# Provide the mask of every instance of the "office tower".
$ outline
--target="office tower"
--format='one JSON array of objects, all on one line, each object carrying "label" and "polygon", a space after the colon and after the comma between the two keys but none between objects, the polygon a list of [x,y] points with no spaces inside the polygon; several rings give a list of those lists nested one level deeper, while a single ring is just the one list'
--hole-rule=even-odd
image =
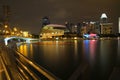
[{"label": "office tower", "polygon": [[103,12],[100,18],[100,34],[112,34],[113,32],[113,23],[109,23],[108,20],[108,18],[106,14],[104,13]]},{"label": "office tower", "polygon": [[112,27],[113,29],[113,23],[102,23],[100,24],[101,30],[101,34],[112,34],[113,32]]},{"label": "office tower", "polygon": [[42,20],[42,27],[46,26],[46,25],[50,24],[50,21],[48,17],[43,17]]},{"label": "office tower", "polygon": [[119,31],[118,32],[120,33],[120,18],[119,16],[118,25],[118,29]]}]

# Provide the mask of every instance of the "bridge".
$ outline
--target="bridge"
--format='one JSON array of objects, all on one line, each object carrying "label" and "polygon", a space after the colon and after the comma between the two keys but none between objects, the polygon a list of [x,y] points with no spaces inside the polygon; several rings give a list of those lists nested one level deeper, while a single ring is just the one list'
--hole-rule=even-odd
[{"label": "bridge", "polygon": [[22,39],[22,42],[28,43],[35,42],[37,41],[38,43],[39,39],[31,38],[22,37],[16,36],[8,36],[10,37],[5,37],[4,39],[5,45],[8,45],[8,41],[14,39],[18,40],[17,41],[17,42],[21,42]]},{"label": "bridge", "polygon": [[[37,40],[35,39],[30,38],[16,37],[8,37],[4,39],[6,41],[4,45],[4,43],[0,43],[1,47],[0,45],[0,80],[58,80],[60,79],[53,74],[41,66],[39,65],[29,58],[26,57],[16,50],[12,49],[5,45],[8,45],[7,41],[15,38],[19,40],[19,39],[23,39],[26,40],[27,43],[31,42],[31,40]],[[31,67],[26,66],[28,65]]]}]

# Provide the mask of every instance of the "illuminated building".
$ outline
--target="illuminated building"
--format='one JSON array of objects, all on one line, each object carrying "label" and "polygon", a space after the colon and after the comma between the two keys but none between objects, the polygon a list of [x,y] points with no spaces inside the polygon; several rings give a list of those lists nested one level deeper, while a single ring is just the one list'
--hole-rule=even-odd
[{"label": "illuminated building", "polygon": [[107,23],[107,19],[108,19],[107,15],[104,13],[103,12],[100,18],[100,22],[103,23]]},{"label": "illuminated building", "polygon": [[112,34],[113,33],[112,29],[113,23],[101,23],[100,25],[101,29],[101,31],[100,29],[101,34]]},{"label": "illuminated building", "polygon": [[91,22],[83,22],[83,24],[81,28],[80,29],[81,34],[86,34],[89,33],[87,34],[94,33],[98,33],[97,29],[96,25],[97,27],[96,22],[89,21]]},{"label": "illuminated building", "polygon": [[95,23],[97,22],[92,22],[92,21],[88,23],[88,25],[87,32],[90,33],[96,33],[96,30],[95,32],[96,29],[95,30],[96,27]]},{"label": "illuminated building", "polygon": [[42,27],[46,26],[46,25],[50,24],[50,21],[48,17],[43,17],[42,20]]},{"label": "illuminated building", "polygon": [[64,33],[68,31],[66,27],[67,26],[55,24],[50,24],[45,26],[44,26],[41,31],[40,34],[40,39],[44,39],[53,38],[60,37],[64,35]]},{"label": "illuminated building", "polygon": [[80,31],[80,35],[86,34],[87,32],[87,22],[83,22],[81,25]]},{"label": "illuminated building", "polygon": [[22,34],[23,32],[23,37],[29,37],[29,35],[28,31],[23,31]]},{"label": "illuminated building", "polygon": [[119,34],[120,32],[120,18],[119,16],[119,20],[118,24],[119,22],[118,26]]},{"label": "illuminated building", "polygon": [[81,27],[80,31],[81,35],[82,35],[87,33],[87,28],[88,27],[85,26]]},{"label": "illuminated building", "polygon": [[73,33],[77,33],[78,26],[77,25],[73,25],[72,27],[71,25],[71,32]]},{"label": "illuminated building", "polygon": [[113,29],[113,23],[108,23],[107,19],[109,18],[107,16],[104,12],[101,16],[100,25],[100,34],[112,34],[113,32],[112,27]]},{"label": "illuminated building", "polygon": [[2,31],[3,27],[3,22],[0,18],[0,34],[1,36],[3,29]]}]

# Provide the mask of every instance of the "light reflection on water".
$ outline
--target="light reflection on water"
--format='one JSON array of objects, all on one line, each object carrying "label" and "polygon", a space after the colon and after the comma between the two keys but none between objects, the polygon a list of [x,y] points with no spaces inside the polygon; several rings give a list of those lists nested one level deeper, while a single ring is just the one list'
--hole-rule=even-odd
[{"label": "light reflection on water", "polygon": [[92,66],[94,64],[95,58],[96,53],[97,55],[96,48],[97,44],[96,46],[97,40],[84,40],[84,45],[83,43],[84,47],[84,51],[86,51],[84,53],[86,58],[89,62],[91,65]]},{"label": "light reflection on water", "polygon": [[[63,79],[68,79],[79,66],[83,63],[88,64],[88,71],[86,72],[90,79],[96,79],[98,80],[98,78],[104,80],[108,79],[108,77],[112,71],[113,68],[116,63],[117,58],[119,54],[118,55],[120,49],[119,46],[119,42],[116,40],[70,40],[66,41],[45,41],[41,42],[38,44],[27,44],[21,45],[18,50],[26,56],[31,58],[35,61],[42,66],[46,68],[57,76]],[[83,64],[82,66],[84,66]]]}]

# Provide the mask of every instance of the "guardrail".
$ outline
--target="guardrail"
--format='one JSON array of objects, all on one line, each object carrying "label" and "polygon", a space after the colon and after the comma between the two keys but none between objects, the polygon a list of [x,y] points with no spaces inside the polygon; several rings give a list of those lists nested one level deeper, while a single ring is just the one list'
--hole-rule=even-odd
[{"label": "guardrail", "polygon": [[31,80],[30,79],[27,74],[25,74],[24,71],[24,70],[27,71],[27,73],[29,73],[30,76],[35,80],[40,80],[40,77],[39,77],[32,71],[28,68],[18,59],[16,59],[18,63],[23,67],[21,68],[25,68],[24,69],[23,71],[18,65],[18,67],[21,73],[24,74],[24,76],[27,80]]},{"label": "guardrail", "polygon": [[[50,72],[41,66],[36,63],[30,59],[26,57],[19,52],[17,51],[12,49],[10,49],[14,51],[12,52],[15,52],[16,63],[19,71],[19,73],[22,77],[21,80],[32,80],[30,79],[35,80],[45,80],[43,79],[48,80],[60,80],[60,79]],[[2,63],[2,65],[4,68],[5,73],[7,80],[14,80],[13,77],[14,75],[11,74],[9,70],[9,69],[5,63],[5,62],[2,56],[0,56],[0,59]],[[4,46],[0,46],[2,48],[0,49],[9,53],[10,48],[9,50],[8,47],[3,45]],[[35,69],[39,74],[39,75],[35,72],[33,71],[24,64],[25,63],[29,64],[33,69],[34,67],[34,71]],[[21,60],[21,59],[25,61],[23,63]],[[27,75],[26,73],[27,71]]]},{"label": "guardrail", "polygon": [[[0,58],[1,66],[2,66],[5,73],[3,77],[6,78],[8,80],[14,80],[19,79],[20,80],[24,80],[26,79],[22,77],[21,74],[20,75],[17,71],[17,68],[13,69],[15,68],[12,67],[16,65],[11,66],[13,65],[8,61],[11,61],[9,60],[14,61],[10,59],[12,59],[10,55],[8,54],[12,51],[9,51],[10,49],[2,43],[0,43]],[[14,74],[15,74],[18,73],[15,77]],[[11,54],[12,54],[12,53],[11,52]],[[9,55],[9,56],[8,57],[8,55]],[[6,61],[6,59],[7,59],[7,60]],[[4,77],[4,76],[5,76],[6,77]],[[16,78],[16,76],[17,76],[17,77]],[[4,79],[3,78],[3,80],[4,80]]]},{"label": "guardrail", "polygon": [[12,80],[12,75],[11,77],[8,69],[6,65],[5,66],[5,62],[3,58],[2,57],[1,55],[0,57],[0,61],[2,65],[5,72],[5,73],[7,80]]},{"label": "guardrail", "polygon": [[[60,80],[60,79],[47,70],[33,61],[30,59],[26,57],[19,52],[15,50],[15,51],[18,56],[20,56],[16,59],[17,61],[22,67],[23,69],[24,67],[24,71],[25,70],[29,73],[30,77],[31,75],[33,79],[36,80],[41,80],[37,78],[40,78],[37,76],[38,75],[33,72],[27,67],[22,63],[23,62],[19,60],[19,57],[24,60],[25,62],[31,66],[41,74],[47,79],[50,80]],[[22,70],[20,71],[23,72]],[[19,68],[20,70],[20,67]],[[25,73],[23,73],[23,74],[24,74]]]}]

